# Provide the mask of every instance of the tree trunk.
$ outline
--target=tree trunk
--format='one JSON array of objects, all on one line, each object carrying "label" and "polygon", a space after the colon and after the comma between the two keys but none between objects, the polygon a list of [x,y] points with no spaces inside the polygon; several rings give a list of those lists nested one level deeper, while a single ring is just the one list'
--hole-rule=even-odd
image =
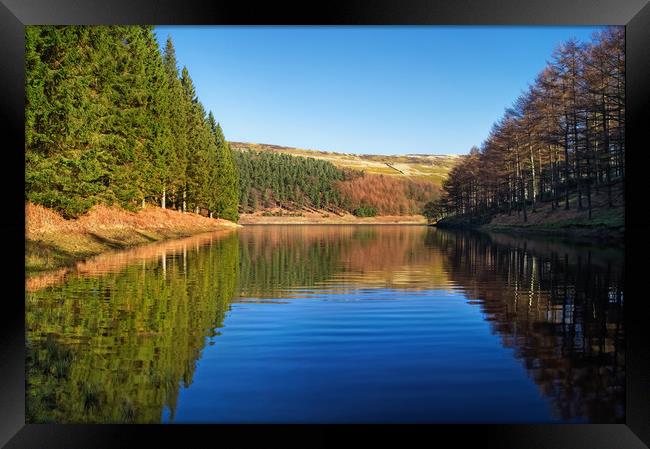
[{"label": "tree trunk", "polygon": [[183,189],[182,200],[182,212],[185,213],[186,213],[186,191],[187,190]]},{"label": "tree trunk", "polygon": [[[564,168],[565,176],[564,185],[565,183],[565,209],[569,211],[569,185],[568,187],[569,179],[569,163],[568,140],[568,123],[565,123],[565,142],[564,146],[565,160]],[[568,118],[565,113],[565,120]]]},{"label": "tree trunk", "polygon": [[554,161],[552,148],[549,144],[548,148],[549,150],[550,176],[550,192],[549,192],[551,199],[551,205],[553,211],[556,207],[556,196],[555,173],[555,161]]},{"label": "tree trunk", "polygon": [[589,114],[586,110],[585,115],[585,149],[587,169],[587,192],[588,214],[590,220],[592,215],[591,198],[592,169],[591,158],[591,154],[590,139],[589,118]]},{"label": "tree trunk", "polygon": [[574,148],[576,169],[576,173],[575,177],[576,181],[576,186],[578,198],[578,209],[583,209],[582,198],[581,178],[582,176],[580,164],[579,147],[578,141],[577,120],[577,114],[574,108],[573,117],[574,143]]},{"label": "tree trunk", "polygon": [[521,193],[522,197],[523,215],[523,221],[527,223],[527,213],[526,194],[526,189],[525,185],[528,184],[524,182],[523,176],[522,175],[521,182]]},{"label": "tree trunk", "polygon": [[607,184],[608,207],[613,207],[612,195],[611,176],[611,158],[609,148],[610,146],[609,139],[608,120],[607,111],[604,93],[603,92],[601,99],[601,104],[603,119],[603,146],[605,157],[606,182]]},{"label": "tree trunk", "polygon": [[545,196],[546,197],[545,193],[546,185],[545,178],[543,174],[544,172],[542,162],[542,156],[541,147],[538,147],[537,153],[538,151],[539,171],[539,199],[540,201],[544,201]]},{"label": "tree trunk", "polygon": [[[533,211],[535,210],[536,194],[536,190],[537,186],[536,181],[536,175],[535,171],[534,156],[532,142],[529,141],[529,146],[530,158],[532,174],[532,207]],[[529,135],[528,139],[531,139],[530,135]]]},{"label": "tree trunk", "polygon": [[524,182],[524,178],[522,169],[520,165],[518,149],[517,148],[516,155],[517,171],[519,172],[520,196],[521,206],[523,213],[523,218],[524,222],[527,222],[527,217],[526,200]]},{"label": "tree trunk", "polygon": [[166,208],[166,189],[164,186],[162,190],[161,204],[161,208],[164,209]]}]

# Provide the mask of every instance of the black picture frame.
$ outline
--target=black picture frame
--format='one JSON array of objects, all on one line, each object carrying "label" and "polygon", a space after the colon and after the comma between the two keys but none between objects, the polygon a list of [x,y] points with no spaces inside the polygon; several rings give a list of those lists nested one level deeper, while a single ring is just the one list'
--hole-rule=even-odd
[{"label": "black picture frame", "polygon": [[[491,0],[460,0],[436,3],[427,0],[331,1],[314,4],[227,2],[202,0],[160,1],[0,0],[0,76],[3,153],[1,184],[3,212],[0,228],[6,236],[4,274],[6,288],[0,316],[0,445],[9,448],[105,448],[140,446],[196,446],[203,440],[217,444],[229,437],[239,444],[250,443],[288,445],[341,444],[353,437],[364,439],[364,445],[380,443],[402,446],[414,444],[417,438],[429,444],[451,440],[453,447],[548,448],[609,448],[647,449],[650,444],[650,333],[645,323],[643,286],[646,267],[642,262],[649,249],[650,214],[645,213],[647,185],[642,171],[647,169],[650,114],[650,4],[645,0],[547,0],[543,1]],[[25,425],[24,322],[24,246],[24,151],[24,83],[24,26],[34,24],[188,24],[351,25],[374,24],[435,25],[626,25],[626,183],[625,187],[626,309],[626,424],[500,425],[304,425],[300,426],[182,425]]]}]

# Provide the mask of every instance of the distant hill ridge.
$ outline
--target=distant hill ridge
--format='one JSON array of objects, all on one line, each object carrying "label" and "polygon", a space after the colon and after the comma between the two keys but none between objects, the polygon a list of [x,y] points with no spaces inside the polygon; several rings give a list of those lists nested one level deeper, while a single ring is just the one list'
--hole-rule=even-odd
[{"label": "distant hill ridge", "polygon": [[230,141],[231,148],[240,151],[252,150],[259,151],[269,151],[324,160],[328,161],[339,167],[359,170],[372,174],[380,174],[419,180],[426,180],[440,186],[453,166],[461,159],[461,155],[427,154],[381,155],[344,153],[310,149],[306,149],[269,144]]}]

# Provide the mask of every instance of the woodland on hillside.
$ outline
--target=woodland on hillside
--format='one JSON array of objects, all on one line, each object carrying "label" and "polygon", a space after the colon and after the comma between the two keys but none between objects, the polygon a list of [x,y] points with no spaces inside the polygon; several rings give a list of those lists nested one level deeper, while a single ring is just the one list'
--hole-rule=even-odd
[{"label": "woodland on hillside", "polygon": [[319,209],[340,206],[340,196],[335,187],[335,182],[344,179],[346,174],[329,162],[311,158],[300,157],[263,151],[246,151],[233,151],[240,180],[240,204],[243,212],[254,211],[271,207],[296,208],[310,207]]},{"label": "woodland on hillside", "polygon": [[439,188],[430,181],[398,178],[392,176],[367,174],[356,172],[356,174],[343,181],[337,182],[337,187],[340,192],[341,202],[348,210],[357,211],[358,215],[369,208],[374,209],[378,215],[403,215],[422,214],[423,208],[426,203],[439,195]]},{"label": "woodland on hillside", "polygon": [[31,26],[26,28],[25,189],[26,200],[55,210],[67,218],[78,217],[97,204],[116,204],[133,211],[150,204],[236,221],[241,214],[277,207],[290,210],[319,209],[352,213],[359,216],[425,214],[432,218],[469,218],[484,222],[496,214],[519,214],[526,223],[528,214],[544,204],[555,209],[583,208],[591,218],[593,196],[606,194],[608,207],[621,206],[620,191],[624,179],[625,75],[624,28],[607,27],[586,44],[571,40],[559,46],[545,69],[495,124],[487,139],[456,164],[444,182],[442,198],[436,184],[418,176],[395,177],[334,165],[331,161],[271,151],[232,150],[212,112],[207,112],[199,100],[187,67],[179,68],[171,37],[161,49],[151,26]]},{"label": "woodland on hillside", "polygon": [[608,207],[618,206],[611,191],[623,184],[625,173],[625,68],[624,27],[610,27],[595,35],[591,43],[582,44],[572,39],[556,48],[551,60],[537,78],[494,125],[488,137],[479,148],[474,147],[450,173],[443,185],[443,195],[439,202],[428,205],[428,215],[439,219],[443,217],[457,218],[468,217],[484,222],[496,213],[521,214],[523,221],[543,202],[555,209],[575,207],[588,211],[588,218],[592,218],[592,195],[606,191]]},{"label": "woodland on hillside", "polygon": [[335,212],[349,212],[358,216],[393,215],[403,215],[420,214],[426,202],[437,196],[439,190],[432,182],[423,180],[400,179],[390,176],[364,173],[364,171],[340,168],[328,161],[312,158],[291,155],[269,151],[235,150],[233,152],[240,179],[240,210],[245,213],[276,207],[292,210],[312,209],[323,209]]},{"label": "woodland on hillside", "polygon": [[207,113],[199,100],[192,80],[185,66],[179,72],[173,42],[168,38],[164,49],[160,49],[152,26],[27,26],[26,30],[25,187],[26,200],[56,210],[67,218],[77,217],[97,204],[117,204],[132,211],[151,203],[184,211],[189,210],[236,221],[238,217],[238,179],[230,148],[212,112]]},{"label": "woodland on hillside", "polygon": [[142,209],[150,204],[237,221],[240,212],[251,212],[271,207],[295,209],[310,208],[352,212],[361,215],[420,213],[434,187],[424,182],[392,179],[339,168],[327,161],[263,151],[233,151],[212,111],[206,112],[198,97],[187,67],[180,70],[171,38],[160,49],[152,26],[31,26],[26,28],[26,49],[25,196],[27,201],[53,209],[66,218],[77,218],[97,204],[117,205],[130,210]]}]

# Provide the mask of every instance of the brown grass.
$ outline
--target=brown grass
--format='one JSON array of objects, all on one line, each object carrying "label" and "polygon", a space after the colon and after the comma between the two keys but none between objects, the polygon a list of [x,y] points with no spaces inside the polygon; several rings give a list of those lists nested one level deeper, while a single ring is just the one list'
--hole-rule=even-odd
[{"label": "brown grass", "polygon": [[55,212],[42,206],[27,203],[25,208],[26,228],[26,268],[28,272],[67,266],[79,259],[95,255],[113,249],[126,248],[150,242],[207,232],[236,228],[237,224],[223,219],[212,219],[191,213],[182,213],[177,211],[150,206],[138,212],[131,212],[120,208],[100,205],[94,207],[87,213],[75,220],[67,220]]},{"label": "brown grass", "polygon": [[570,196],[569,204],[570,210],[564,210],[564,197],[560,202],[560,208],[553,209],[550,202],[539,203],[534,213],[529,207],[526,223],[523,220],[523,213],[512,212],[511,215],[505,214],[499,214],[491,220],[490,225],[503,226],[543,226],[550,227],[573,226],[593,226],[618,227],[623,226],[624,206],[623,192],[620,186],[614,186],[612,193],[614,208],[609,208],[605,187],[596,194],[595,190],[592,195],[592,220],[588,218],[587,202],[586,195],[583,195],[583,209],[578,209],[578,199],[575,193]]},{"label": "brown grass", "polygon": [[54,211],[39,205],[27,203],[25,211],[26,223],[26,234],[28,238],[50,233],[65,232],[78,233],[99,232],[108,230],[129,229],[148,231],[166,230],[173,231],[217,230],[222,227],[233,227],[237,225],[224,219],[212,219],[192,213],[183,213],[173,210],[150,206],[138,212],[131,212],[120,208],[101,205],[94,206],[90,211],[75,220],[66,220]]},{"label": "brown grass", "polygon": [[176,254],[186,254],[188,250],[195,250],[202,246],[209,244],[230,234],[235,227],[230,227],[229,229],[201,234],[184,238],[159,242],[128,249],[115,251],[110,251],[75,263],[70,266],[29,276],[26,280],[26,290],[30,292],[38,290],[62,283],[68,275],[81,275],[93,277],[98,277],[121,270],[125,266],[139,262],[145,262]]}]

